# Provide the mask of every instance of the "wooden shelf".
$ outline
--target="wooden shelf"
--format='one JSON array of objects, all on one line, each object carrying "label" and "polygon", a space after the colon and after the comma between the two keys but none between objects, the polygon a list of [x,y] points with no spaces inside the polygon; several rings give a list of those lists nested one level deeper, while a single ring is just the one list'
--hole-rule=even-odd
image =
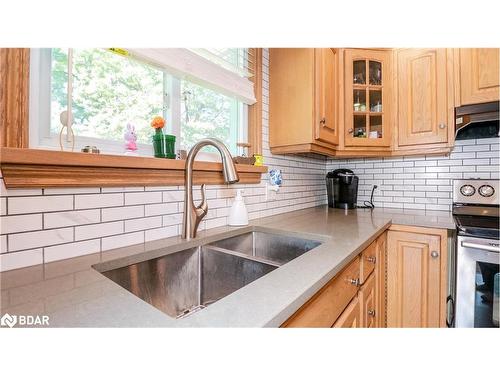
[{"label": "wooden shelf", "polygon": [[[88,154],[72,152],[2,147],[0,151],[0,166],[5,184],[7,188],[79,187],[127,186],[183,185],[185,160],[178,160],[116,155]],[[200,161],[194,163],[194,173],[193,178],[194,184],[223,184],[222,163]],[[266,173],[268,167],[236,164],[240,179],[239,183],[252,184],[261,183],[261,174]]]}]

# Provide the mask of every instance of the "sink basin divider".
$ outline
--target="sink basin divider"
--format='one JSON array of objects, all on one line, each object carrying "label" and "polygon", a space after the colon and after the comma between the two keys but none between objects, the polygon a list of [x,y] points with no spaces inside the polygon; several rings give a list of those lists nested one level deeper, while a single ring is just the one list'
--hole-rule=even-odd
[{"label": "sink basin divider", "polygon": [[[279,267],[283,264],[269,260],[254,256],[255,255],[249,255],[239,252],[221,248],[213,245],[203,245],[203,247],[209,250],[216,251],[228,254],[247,259],[255,261],[273,266],[278,267]],[[255,254],[255,251],[252,253]]]}]

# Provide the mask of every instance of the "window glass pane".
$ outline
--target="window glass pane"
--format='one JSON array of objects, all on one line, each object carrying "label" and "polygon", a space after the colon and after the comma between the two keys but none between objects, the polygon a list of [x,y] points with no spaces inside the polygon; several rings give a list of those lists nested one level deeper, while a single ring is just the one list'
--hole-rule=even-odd
[{"label": "window glass pane", "polygon": [[[75,135],[117,141],[123,141],[124,130],[129,122],[135,127],[139,143],[151,144],[152,130],[149,125],[152,117],[156,115],[163,115],[164,99],[164,75],[162,71],[145,64],[110,52],[103,49],[74,49],[73,54],[73,90],[72,101],[74,122],[73,127]],[[59,119],[60,112],[66,109],[66,97],[67,71],[67,50],[53,48],[52,57],[51,112],[51,131],[55,133],[59,132],[61,125]]]},{"label": "window glass pane", "polygon": [[[239,115],[239,110],[241,103],[236,100],[191,82],[184,80],[181,83],[181,143],[183,148],[188,149],[201,139],[208,137],[218,138],[227,145],[230,151],[234,154],[236,153],[236,145],[238,137]],[[213,148],[207,148],[206,151],[214,151]]]},{"label": "window glass pane", "polygon": [[252,73],[249,65],[252,58],[248,53],[248,49],[242,48],[209,48],[207,49],[193,49],[192,51],[214,63],[243,77],[248,77],[252,75]]},{"label": "window glass pane", "polygon": [[53,48],[51,51],[51,101],[50,118],[51,125],[50,127],[51,133],[59,133],[61,128],[60,113],[67,109],[67,93],[68,73],[67,69],[68,65],[68,58],[67,49]]}]

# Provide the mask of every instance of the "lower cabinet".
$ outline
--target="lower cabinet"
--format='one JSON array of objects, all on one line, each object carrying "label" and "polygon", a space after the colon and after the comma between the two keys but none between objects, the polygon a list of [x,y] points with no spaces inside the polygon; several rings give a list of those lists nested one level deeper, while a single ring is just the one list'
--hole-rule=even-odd
[{"label": "lower cabinet", "polygon": [[385,282],[379,283],[377,279],[386,273],[377,265],[377,257],[379,252],[385,252],[385,233],[375,240],[358,256],[313,297],[282,325],[282,327],[305,327],[309,328],[316,327],[322,328],[339,327],[380,327],[377,310],[384,311],[378,305],[382,299],[378,299],[378,293],[385,295],[385,290],[378,290],[379,285],[385,286]]},{"label": "lower cabinet", "polygon": [[368,328],[373,328],[378,327],[377,317],[378,313],[376,307],[375,276],[373,273],[367,280],[364,285],[362,285],[358,293],[358,298],[360,302],[360,321],[361,327]]},{"label": "lower cabinet", "polygon": [[328,328],[332,326],[352,299],[357,294],[359,281],[360,263],[359,257],[356,257],[347,267],[336,276],[311,299],[290,318],[283,325],[283,327],[289,327]]},{"label": "lower cabinet", "polygon": [[354,297],[354,298],[342,314],[337,320],[333,326],[333,328],[359,328],[362,326],[361,321],[361,315],[360,313],[361,309],[361,305],[359,297]]},{"label": "lower cabinet", "polygon": [[429,327],[446,327],[447,269],[447,231],[439,229],[420,228],[401,226],[392,226],[388,232],[387,243],[387,327],[414,327],[418,328]]},{"label": "lower cabinet", "polygon": [[447,244],[448,234],[447,230],[397,225],[392,225],[389,230],[381,235],[313,297],[283,324],[282,327],[363,328],[404,327],[446,327],[447,269]]}]

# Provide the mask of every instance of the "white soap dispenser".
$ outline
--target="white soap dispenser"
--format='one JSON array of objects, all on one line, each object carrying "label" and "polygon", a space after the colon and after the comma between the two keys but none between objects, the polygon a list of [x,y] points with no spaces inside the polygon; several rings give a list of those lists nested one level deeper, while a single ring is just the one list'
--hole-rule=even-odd
[{"label": "white soap dispenser", "polygon": [[242,190],[238,189],[233,203],[230,209],[228,220],[228,225],[233,226],[241,226],[248,225],[248,213],[242,195]]}]

